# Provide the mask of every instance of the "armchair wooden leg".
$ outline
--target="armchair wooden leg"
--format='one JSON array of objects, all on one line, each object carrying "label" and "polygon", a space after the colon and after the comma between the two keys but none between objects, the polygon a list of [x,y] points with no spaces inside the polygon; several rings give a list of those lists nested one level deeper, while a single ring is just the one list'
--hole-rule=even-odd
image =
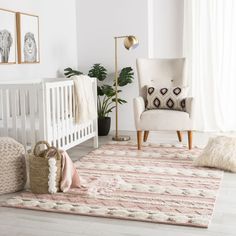
[{"label": "armchair wooden leg", "polygon": [[182,142],[182,135],[181,131],[177,131],[177,134],[179,142]]},{"label": "armchair wooden leg", "polygon": [[141,150],[142,142],[142,131],[137,131],[137,138],[138,150]]},{"label": "armchair wooden leg", "polygon": [[192,131],[188,131],[188,142],[189,150],[193,149],[192,148]]},{"label": "armchair wooden leg", "polygon": [[144,134],[143,141],[146,142],[148,138],[149,132],[150,131],[144,131]]}]

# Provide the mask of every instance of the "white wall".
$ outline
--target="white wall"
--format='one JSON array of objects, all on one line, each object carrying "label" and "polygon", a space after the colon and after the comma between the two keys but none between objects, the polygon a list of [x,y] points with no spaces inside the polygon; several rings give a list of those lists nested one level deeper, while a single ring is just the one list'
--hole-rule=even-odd
[{"label": "white wall", "polygon": [[[138,48],[133,51],[126,51],[123,47],[121,41],[119,47],[119,68],[126,66],[132,66],[136,73],[136,69],[135,62],[137,57],[146,57],[150,56],[163,58],[168,57],[182,57],[182,34],[183,12],[183,0],[101,0],[97,1],[91,0],[77,0],[78,42],[78,61],[79,69],[86,72],[91,65],[95,63],[101,63],[108,68],[109,72],[114,72],[114,43],[113,36],[120,35],[134,34],[139,38],[140,44]],[[122,96],[127,99],[128,104],[120,106],[119,111],[119,124],[120,130],[134,130],[133,109],[133,98],[138,95],[138,83],[136,74],[134,84],[129,85],[125,88]],[[114,129],[115,120],[113,115],[112,129]],[[151,40],[149,37],[153,37]]]},{"label": "white wall", "polygon": [[184,0],[153,0],[153,56],[159,58],[169,58],[182,57],[182,46],[183,24],[183,18]]},{"label": "white wall", "polygon": [[[148,37],[147,0],[101,0],[97,1],[91,0],[78,0],[77,11],[78,9],[78,55],[79,69],[87,73],[88,68],[95,63],[101,63],[108,68],[109,72],[114,72],[114,36],[125,35],[136,35],[140,42],[139,47],[132,51],[127,51],[123,46],[123,40],[119,41],[118,53],[119,57],[119,68],[127,66],[131,66],[136,72],[135,65],[137,57],[147,57],[148,53]],[[119,107],[119,121],[120,129],[125,130],[134,130],[133,115],[133,97],[138,96],[138,87],[137,78],[135,74],[135,82],[127,86],[123,89],[122,98],[126,99],[129,103]],[[114,130],[115,120],[113,115],[112,124]]]},{"label": "white wall", "polygon": [[77,45],[76,22],[76,17],[75,0],[42,0],[38,1],[32,0],[26,0],[22,1],[16,0],[0,0],[0,8],[9,9],[11,10],[34,14],[39,16],[40,24],[40,64],[4,65],[0,65],[0,82],[5,81],[35,81],[43,78],[56,77],[59,75],[59,71],[63,71],[64,68],[68,66],[77,66]]}]

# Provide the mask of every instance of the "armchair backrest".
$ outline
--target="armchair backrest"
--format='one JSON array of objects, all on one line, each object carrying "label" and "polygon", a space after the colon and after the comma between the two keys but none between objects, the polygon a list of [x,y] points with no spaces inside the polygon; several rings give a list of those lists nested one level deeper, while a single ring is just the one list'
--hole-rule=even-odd
[{"label": "armchair backrest", "polygon": [[163,59],[156,59],[140,58],[136,60],[139,83],[139,92],[140,96],[146,98],[146,85],[151,85],[151,84],[163,87],[180,86],[186,86],[187,80],[186,82],[185,73],[185,58]]}]

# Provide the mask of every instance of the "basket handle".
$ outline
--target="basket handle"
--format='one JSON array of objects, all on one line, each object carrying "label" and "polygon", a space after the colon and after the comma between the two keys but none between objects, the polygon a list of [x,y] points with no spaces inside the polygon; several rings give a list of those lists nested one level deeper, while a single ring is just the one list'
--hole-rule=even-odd
[{"label": "basket handle", "polygon": [[55,150],[56,152],[56,159],[59,160],[61,159],[61,155],[60,152],[56,147],[52,146],[50,147],[49,147],[44,156],[44,158],[47,158],[45,159],[50,158],[49,155],[50,151]]},{"label": "basket handle", "polygon": [[50,147],[50,146],[48,142],[46,141],[41,141],[37,142],[34,148],[33,152],[35,156],[38,156],[39,154],[39,147],[38,149],[39,145],[43,144],[47,146],[47,151]]}]

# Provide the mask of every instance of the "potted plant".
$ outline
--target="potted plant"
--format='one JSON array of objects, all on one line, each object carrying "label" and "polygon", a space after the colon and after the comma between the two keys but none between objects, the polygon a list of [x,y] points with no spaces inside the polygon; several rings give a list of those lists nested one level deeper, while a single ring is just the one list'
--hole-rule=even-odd
[{"label": "potted plant", "polygon": [[[97,88],[97,96],[98,96],[97,100],[98,104],[97,103],[98,119],[98,135],[103,136],[108,135],[109,131],[110,131],[111,119],[109,115],[115,107],[115,95],[114,82],[113,80],[105,84],[104,81],[109,81],[107,74],[107,69],[100,64],[94,64],[88,73],[89,76],[97,78],[99,82]],[[132,67],[124,67],[120,72],[118,78],[118,85],[121,87],[125,86],[133,81],[134,75]],[[65,71],[65,76],[69,78],[74,75],[84,74],[80,71],[72,70],[71,68],[67,68],[63,71]],[[119,105],[120,104],[128,103],[124,99],[118,98]],[[122,90],[118,90],[118,93],[122,92]]]}]

